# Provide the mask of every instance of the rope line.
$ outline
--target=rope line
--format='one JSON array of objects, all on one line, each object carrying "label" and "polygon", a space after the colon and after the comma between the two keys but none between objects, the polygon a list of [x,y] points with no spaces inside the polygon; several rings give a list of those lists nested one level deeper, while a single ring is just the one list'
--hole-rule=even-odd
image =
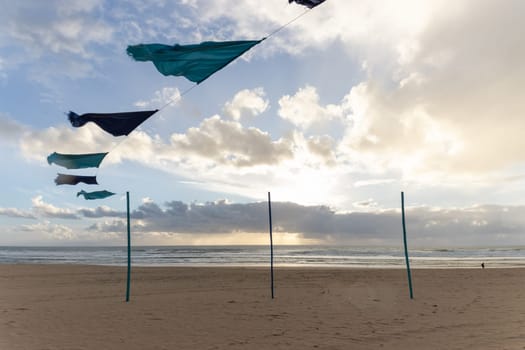
[{"label": "rope line", "polygon": [[313,9],[306,9],[300,14],[285,24],[281,26],[272,32],[266,37],[264,38],[268,38],[276,34],[296,21],[307,13]]},{"label": "rope line", "polygon": [[[191,86],[174,98],[173,98],[167,102],[155,112],[152,116],[160,112],[166,108],[171,104],[181,100],[182,97],[188,93],[198,85],[199,84],[195,84]],[[128,139],[129,135],[133,133],[136,129],[133,129],[129,134],[122,138],[119,142],[115,143],[111,149],[107,152],[108,154],[112,152]],[[95,176],[99,175],[98,174],[99,170],[102,166],[103,162],[100,167],[96,169]]]},{"label": "rope line", "polygon": [[[307,8],[301,13],[295,17],[279,27],[266,36],[260,41],[263,41],[275,35],[298,20],[314,8]],[[188,88],[181,93],[177,96],[168,101],[157,110],[156,114],[160,112],[166,108],[170,105],[182,99],[182,97],[191,91],[200,84],[197,83]],[[107,152],[108,154],[113,152],[123,143],[128,139],[129,135],[133,133],[137,129],[133,129],[129,134],[122,138],[119,142],[115,143],[111,149]],[[99,170],[102,166],[102,163],[97,169],[94,176],[98,176]]]},{"label": "rope line", "polygon": [[[278,28],[273,31],[261,40],[263,41],[276,34],[293,23],[298,20],[307,13],[313,9],[308,8],[297,16]],[[188,93],[200,84],[194,84],[189,88],[184,91],[176,97],[172,99],[167,102],[161,107],[158,110],[155,114],[162,111],[170,105],[182,99],[182,97]],[[117,143],[108,153],[112,152],[121,144],[127,139],[125,138]],[[135,129],[130,132],[130,134],[134,132]],[[98,174],[98,169],[97,172]]]}]

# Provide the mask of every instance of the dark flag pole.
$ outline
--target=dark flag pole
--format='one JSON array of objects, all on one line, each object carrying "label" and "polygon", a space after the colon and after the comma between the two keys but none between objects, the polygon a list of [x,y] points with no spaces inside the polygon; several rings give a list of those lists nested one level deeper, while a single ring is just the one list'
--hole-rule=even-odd
[{"label": "dark flag pole", "polygon": [[271,298],[274,299],[274,282],[273,261],[273,243],[272,228],[272,224],[271,203],[271,199],[270,192],[268,192],[268,200],[269,220],[269,224],[270,244],[270,260],[271,280]]},{"label": "dark flag pole", "polygon": [[405,219],[404,200],[404,192],[401,192],[401,198],[402,216],[403,236],[404,244],[404,248],[406,264],[407,268],[408,280],[410,296],[410,299],[413,299],[413,294],[412,283],[410,266],[409,261],[407,244],[406,229]]},{"label": "dark flag pole", "polygon": [[130,294],[130,288],[131,266],[131,247],[130,226],[130,211],[129,196],[129,192],[130,191],[126,192],[127,208],[127,276],[126,297],[126,302],[129,302]]}]

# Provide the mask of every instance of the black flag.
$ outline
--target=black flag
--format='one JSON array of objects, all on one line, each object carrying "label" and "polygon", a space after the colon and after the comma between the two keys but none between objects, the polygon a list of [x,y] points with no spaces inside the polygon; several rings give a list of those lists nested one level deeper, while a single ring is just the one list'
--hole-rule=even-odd
[{"label": "black flag", "polygon": [[150,110],[148,111],[130,112],[114,113],[108,114],[90,113],[79,115],[71,111],[68,113],[68,117],[73,127],[80,127],[84,125],[88,122],[93,122],[101,128],[114,136],[120,136],[127,135],[152,115],[159,110]]},{"label": "black flag", "polygon": [[56,179],[54,180],[57,186],[58,185],[65,185],[63,184],[71,185],[75,185],[81,182],[86,184],[93,185],[97,185],[98,183],[96,179],[96,176],[82,176],[63,174],[58,173]]},{"label": "black flag", "polygon": [[289,4],[290,3],[294,2],[298,4],[303,5],[311,9],[312,8],[324,2],[326,0],[289,0]]}]

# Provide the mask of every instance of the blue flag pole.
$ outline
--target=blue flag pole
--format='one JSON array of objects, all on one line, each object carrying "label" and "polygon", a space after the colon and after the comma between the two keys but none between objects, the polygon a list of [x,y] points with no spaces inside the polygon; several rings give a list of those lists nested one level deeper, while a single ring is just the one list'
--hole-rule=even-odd
[{"label": "blue flag pole", "polygon": [[402,216],[403,236],[404,244],[404,248],[405,258],[407,269],[408,280],[410,296],[410,299],[413,299],[413,294],[412,283],[410,266],[409,261],[407,244],[406,229],[405,219],[404,200],[404,192],[401,192],[401,198]]},{"label": "blue flag pole", "polygon": [[131,247],[130,226],[130,211],[129,196],[129,192],[130,191],[126,192],[127,208],[127,276],[126,297],[126,302],[129,302],[130,296],[130,289],[131,267]]},{"label": "blue flag pole", "polygon": [[271,298],[274,299],[274,282],[273,261],[273,246],[272,225],[271,203],[271,201],[270,192],[268,192],[268,200],[269,220],[269,224],[270,244],[270,258],[271,286]]}]

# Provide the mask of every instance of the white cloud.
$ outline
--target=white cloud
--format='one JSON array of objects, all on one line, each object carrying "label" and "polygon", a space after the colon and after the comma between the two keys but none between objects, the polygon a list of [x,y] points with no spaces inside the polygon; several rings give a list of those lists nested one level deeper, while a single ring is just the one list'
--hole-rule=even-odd
[{"label": "white cloud", "polygon": [[181,0],[181,4],[182,4],[195,8],[197,7],[197,0]]},{"label": "white cloud", "polygon": [[0,49],[3,54],[5,74],[0,71],[0,78],[13,70],[15,75],[24,72],[29,80],[37,82],[51,89],[55,88],[59,81],[64,78],[74,79],[92,77],[97,74],[97,67],[106,57],[97,49],[113,42],[115,28],[103,19],[102,13],[104,4],[102,0],[92,1],[74,1],[52,0],[45,2],[30,0],[22,2],[12,2],[7,6],[3,6],[0,16]]},{"label": "white cloud", "polygon": [[68,208],[61,208],[49,203],[44,202],[43,197],[40,195],[32,198],[32,211],[26,211],[15,208],[0,208],[0,216],[5,216],[13,218],[30,219],[44,218],[51,219],[79,219],[83,217],[87,219],[92,219],[108,217],[117,218],[122,218],[126,217],[126,212],[122,211],[118,211],[104,205],[93,208],[78,208],[74,209]]},{"label": "white cloud", "polygon": [[315,88],[311,86],[307,86],[298,90],[296,94],[292,96],[286,95],[279,100],[280,107],[278,112],[279,116],[304,130],[311,128],[315,126],[319,127],[321,125],[326,124],[334,120],[342,119],[345,112],[345,104],[339,105],[328,105],[324,107],[319,105],[319,96]]},{"label": "white cloud", "polygon": [[147,100],[140,100],[135,102],[134,105],[138,107],[145,108],[160,108],[164,107],[168,103],[172,104],[176,104],[181,99],[181,94],[178,88],[165,87],[160,90],[155,91],[154,95],[151,99]]},{"label": "white cloud", "polygon": [[72,240],[78,237],[70,227],[63,225],[54,224],[48,221],[45,221],[30,225],[24,225],[20,226],[20,230],[26,232],[32,232],[36,233],[40,235],[43,234],[46,239],[53,240]]},{"label": "white cloud", "polygon": [[430,115],[423,104],[416,103],[417,99],[405,103],[393,93],[385,91],[378,87],[363,83],[353,88],[348,97],[349,104],[353,112],[349,120],[346,134],[342,142],[341,152],[347,155],[352,161],[363,164],[370,169],[400,169],[407,175],[425,172],[431,169],[421,169],[434,159],[450,160],[454,158],[462,147],[463,142],[458,136],[456,131],[445,123],[441,123]]},{"label": "white cloud", "polygon": [[[378,170],[401,169],[410,179],[431,178],[435,170],[459,175],[493,171],[521,162],[520,150],[523,139],[520,135],[524,111],[520,91],[525,79],[521,65],[525,52],[517,15],[524,6],[521,1],[509,1],[504,6],[488,1],[480,2],[464,0],[450,4],[439,1],[421,2],[410,0],[393,3],[386,2],[330,1],[315,9],[263,44],[267,47],[278,47],[300,55],[300,48],[321,49],[339,39],[351,56],[366,64],[367,79],[352,89],[345,102],[337,106],[340,110],[328,111],[319,102],[319,97],[313,87],[304,88],[294,95],[281,98],[280,116],[305,129],[328,117],[346,118],[347,108],[353,110],[345,141],[346,147],[340,148],[350,160]],[[226,0],[209,5],[197,1],[206,23],[228,18],[229,31],[252,37],[299,12],[298,6],[279,7],[269,2],[246,1],[231,8]]]},{"label": "white cloud", "polygon": [[[383,58],[385,53],[394,56],[399,42],[410,42],[412,38],[423,30],[432,16],[453,6],[439,1],[426,1],[422,3],[415,0],[403,0],[392,3],[385,1],[364,2],[356,0],[331,0],[311,11],[265,42],[265,51],[258,54],[264,55],[275,50],[282,50],[302,56],[306,49],[322,50],[337,41],[341,41],[352,55],[366,55],[370,57],[370,67],[376,67],[376,63]],[[263,37],[273,32],[304,11],[304,7],[293,4],[283,4],[280,0],[268,1],[246,0],[242,2],[235,2],[231,0],[217,0],[212,3],[206,0],[194,1],[198,4],[200,18],[193,24],[196,30],[220,21],[221,25],[219,32],[220,39],[227,39],[223,36],[246,38]],[[378,52],[383,53],[377,60]]]},{"label": "white cloud", "polygon": [[1,24],[4,39],[0,42],[10,40],[23,44],[27,51],[37,56],[53,53],[70,53],[86,58],[95,56],[86,48],[90,45],[110,42],[112,35],[112,30],[110,26],[101,20],[90,18],[87,14],[100,9],[101,1],[73,2],[67,2],[57,0],[45,2],[35,1],[12,4],[4,9]]},{"label": "white cloud", "polygon": [[[291,134],[274,141],[269,134],[253,127],[247,128],[236,122],[222,120],[218,115],[204,120],[198,127],[189,128],[185,133],[173,134],[168,143],[157,136],[153,137],[142,131],[136,131],[128,136],[116,148],[114,139],[90,123],[82,128],[54,127],[38,131],[28,130],[20,140],[21,153],[27,158],[44,164],[47,156],[54,151],[61,153],[83,153],[111,151],[101,164],[101,172],[106,167],[127,160],[197,181],[200,187],[211,191],[230,192],[254,198],[259,197],[261,188],[270,188],[281,192],[282,197],[291,200],[300,200],[304,203],[324,203],[327,196],[341,197],[341,191],[336,188],[343,170],[331,169],[335,158],[334,140],[327,136],[313,136],[305,138],[300,132]],[[331,179],[318,184],[319,191],[306,191],[320,178]]]},{"label": "white cloud", "polygon": [[525,58],[525,44],[522,40],[516,14],[525,10],[523,2],[511,1],[504,6],[489,2],[463,1],[449,10],[437,12],[425,28],[414,35],[414,48],[409,55],[401,49],[395,78],[399,85],[380,84],[373,77],[357,86],[353,87],[349,96],[349,103],[353,112],[344,143],[347,147],[342,151],[355,161],[369,164],[370,168],[401,169],[406,179],[417,181],[435,181],[436,177],[451,177],[466,178],[474,176],[484,176],[522,163],[521,150],[525,145],[521,132],[525,110],[520,87],[525,83],[525,73],[520,64]]},{"label": "white cloud", "polygon": [[126,213],[121,211],[117,211],[105,205],[94,208],[95,209],[89,208],[83,208],[76,210],[76,213],[85,217],[86,218],[91,218],[114,217],[125,217]]},{"label": "white cloud", "polygon": [[336,165],[335,144],[335,140],[331,137],[327,135],[317,136],[310,137],[307,141],[307,147],[311,154],[319,157],[324,160],[325,164],[332,166]]},{"label": "white cloud", "polygon": [[[435,1],[368,2],[331,0],[312,11],[256,48],[255,53],[263,57],[273,50],[283,50],[299,56],[312,54],[323,59],[318,66],[330,72],[331,53],[324,48],[335,43],[344,48],[352,62],[366,62],[364,81],[349,87],[348,94],[335,104],[324,103],[321,98],[327,93],[311,85],[290,88],[292,92],[279,100],[279,116],[294,126],[282,134],[283,124],[248,129],[235,121],[268,110],[269,100],[262,88],[242,91],[225,105],[224,114],[235,120],[227,121],[217,116],[205,119],[201,124],[173,136],[168,142],[143,132],[136,132],[111,153],[104,164],[128,159],[205,183],[205,187],[253,195],[255,186],[266,186],[286,191],[292,200],[292,189],[303,195],[315,179],[321,177],[330,179],[321,185],[327,198],[339,192],[338,186],[346,182],[353,191],[364,191],[361,181],[352,186],[354,176],[363,179],[363,172],[372,171],[371,178],[402,176],[405,181],[436,183],[441,179],[462,181],[475,178],[479,181],[507,167],[518,167],[523,163],[520,151],[525,141],[521,134],[525,109],[520,91],[525,80],[521,62],[525,57],[517,15],[524,6],[521,2],[510,0],[505,7],[485,1],[462,0],[451,4]],[[270,31],[302,11],[299,6],[249,0],[231,6],[232,1],[218,0],[213,2],[193,0],[181,15],[206,39],[254,38]],[[115,143],[87,127],[73,130],[58,128],[30,132],[21,139],[25,156],[41,159],[59,148],[80,152],[110,150]],[[158,105],[179,91],[161,89],[149,100],[139,101],[141,106]],[[160,33],[146,33],[148,24],[137,22],[144,37]],[[166,13],[171,13],[168,3],[153,6],[165,6]]]},{"label": "white cloud", "polygon": [[[116,144],[113,138],[92,123],[90,123],[80,128],[74,128],[63,125],[40,130],[33,130],[29,129],[24,133],[19,141],[19,145],[22,153],[25,158],[43,163],[45,163],[47,156],[54,152],[70,154],[94,153],[108,151]],[[105,157],[104,164],[110,163],[109,157]]]},{"label": "white cloud", "polygon": [[27,127],[12,119],[7,117],[0,113],[0,142],[5,143],[11,144],[15,144],[22,136],[28,129]]},{"label": "white cloud", "polygon": [[378,207],[378,203],[372,199],[370,197],[370,199],[353,203],[353,206],[361,210],[364,210],[372,208],[372,209]]},{"label": "white cloud", "polygon": [[354,182],[354,187],[377,186],[378,185],[388,184],[392,183],[396,181],[395,179],[369,179],[367,180],[361,180]]},{"label": "white cloud", "polygon": [[154,167],[165,168],[166,163],[177,165],[184,163],[188,165],[199,165],[204,161],[208,166],[220,166],[247,167],[261,165],[277,164],[293,157],[293,153],[291,141],[283,138],[276,141],[272,140],[269,134],[255,128],[245,128],[239,123],[232,121],[224,121],[218,116],[214,116],[203,121],[199,127],[189,128],[185,134],[172,134],[170,143],[165,143],[158,137],[153,138],[143,131],[136,131],[128,137],[115,149],[115,140],[102,131],[96,126],[89,123],[82,128],[52,127],[38,131],[28,130],[24,133],[20,141],[20,147],[25,158],[44,162],[47,156],[54,151],[61,153],[85,153],[107,151],[111,151],[104,161],[105,165],[119,162],[123,159],[129,159]]},{"label": "white cloud", "polygon": [[15,208],[0,208],[0,215],[16,218],[36,219],[36,216],[32,213],[28,212]]},{"label": "white cloud", "polygon": [[51,204],[43,202],[43,197],[39,195],[32,199],[32,207],[34,212],[38,215],[42,217],[50,218],[69,219],[79,219],[79,218],[74,210],[63,208],[59,208]]},{"label": "white cloud", "polygon": [[88,14],[92,12],[97,9],[103,9],[104,1],[102,0],[61,0],[58,2],[58,6],[57,10],[59,15],[63,16],[67,16],[73,14]]},{"label": "white cloud", "polygon": [[[103,220],[105,221],[97,222],[89,227],[88,230],[93,231],[95,231],[107,233],[118,233],[125,232],[127,229],[127,223],[123,220]],[[137,226],[132,226],[133,231],[135,231],[136,227]]]},{"label": "white cloud", "polygon": [[[245,128],[237,122],[222,120],[218,115],[204,120],[198,127],[189,128],[185,133],[173,134],[168,144],[157,138],[152,138],[142,132],[134,133],[110,154],[112,162],[126,158],[161,170],[179,175],[198,183],[199,188],[214,191],[235,193],[253,198],[259,198],[262,188],[270,188],[279,192],[282,198],[301,201],[305,203],[324,203],[327,196],[341,197],[341,190],[336,188],[341,175],[344,171],[331,168],[335,159],[335,142],[328,136],[314,136],[305,138],[300,132],[291,134],[274,141],[270,135],[256,128]],[[313,183],[317,183],[318,191],[307,191]],[[319,178],[328,179],[319,183]]]},{"label": "white cloud", "polygon": [[269,134],[255,128],[244,128],[237,122],[221,120],[219,116],[214,116],[203,121],[198,128],[190,128],[186,134],[172,134],[171,141],[173,147],[184,153],[190,153],[220,164],[226,164],[240,167],[270,164],[277,164],[284,160],[293,157],[290,142],[284,139],[273,142]]},{"label": "white cloud", "polygon": [[269,106],[269,101],[265,97],[264,89],[259,87],[251,90],[247,89],[241,90],[234,96],[232,100],[226,103],[223,109],[223,113],[227,116],[237,121],[244,117],[254,117],[266,111]]},{"label": "white cloud", "polygon": [[0,84],[3,84],[7,82],[8,76],[7,72],[5,70],[5,65],[4,61],[1,56],[0,59]]}]

